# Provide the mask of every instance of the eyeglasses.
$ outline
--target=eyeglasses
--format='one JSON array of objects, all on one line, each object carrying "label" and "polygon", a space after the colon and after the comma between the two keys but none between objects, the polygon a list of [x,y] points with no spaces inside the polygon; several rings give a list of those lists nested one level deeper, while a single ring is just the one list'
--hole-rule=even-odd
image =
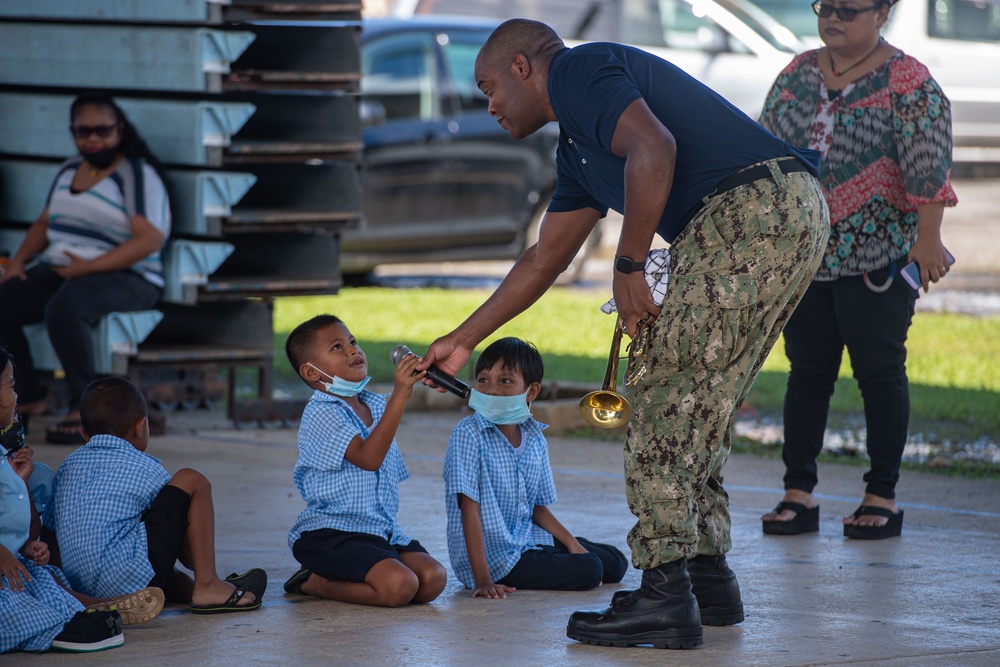
[{"label": "eyeglasses", "polygon": [[75,139],[82,140],[89,138],[92,134],[96,134],[100,138],[110,138],[118,128],[118,124],[109,124],[111,125],[89,126],[76,125],[69,127]]},{"label": "eyeglasses", "polygon": [[878,8],[882,5],[879,2],[871,6],[859,9],[853,8],[840,8],[817,1],[812,4],[813,11],[819,18],[828,18],[835,13],[838,19],[845,22],[850,22],[854,20],[859,13],[868,12]]}]

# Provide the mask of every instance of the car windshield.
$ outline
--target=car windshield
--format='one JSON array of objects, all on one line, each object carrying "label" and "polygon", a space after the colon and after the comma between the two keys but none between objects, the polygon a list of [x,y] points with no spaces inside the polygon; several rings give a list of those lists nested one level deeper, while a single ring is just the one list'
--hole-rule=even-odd
[{"label": "car windshield", "polygon": [[[798,40],[794,31],[759,6],[748,2],[740,2],[732,0],[715,0],[723,7],[738,18],[745,24],[750,27],[775,48],[781,51],[792,53],[796,52],[801,45]],[[813,20],[813,30],[815,33],[815,20]],[[811,13],[811,6],[805,5]],[[798,0],[800,4],[804,0]]]}]

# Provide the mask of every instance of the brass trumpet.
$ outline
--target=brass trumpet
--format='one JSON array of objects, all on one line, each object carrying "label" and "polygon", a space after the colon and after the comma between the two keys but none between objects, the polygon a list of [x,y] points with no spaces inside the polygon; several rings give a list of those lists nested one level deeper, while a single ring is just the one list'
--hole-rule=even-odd
[{"label": "brass trumpet", "polygon": [[623,324],[620,316],[616,323],[611,345],[610,353],[607,367],[601,390],[590,392],[581,399],[579,408],[581,416],[589,423],[598,428],[614,428],[627,424],[632,414],[632,407],[625,397],[615,391]]}]

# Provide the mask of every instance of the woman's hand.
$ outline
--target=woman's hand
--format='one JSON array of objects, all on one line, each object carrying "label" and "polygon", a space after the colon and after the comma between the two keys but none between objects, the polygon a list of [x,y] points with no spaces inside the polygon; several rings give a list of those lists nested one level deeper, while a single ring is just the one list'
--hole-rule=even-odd
[{"label": "woman's hand", "polygon": [[12,279],[26,280],[27,276],[26,275],[25,268],[23,263],[11,260],[0,279],[0,283],[2,283]]},{"label": "woman's hand", "polygon": [[940,202],[925,203],[917,206],[917,221],[918,231],[917,238],[908,254],[908,261],[916,261],[919,266],[921,283],[925,293],[929,290],[929,282],[936,282],[946,275],[950,269],[947,254],[941,240],[941,230],[944,208],[944,203]]},{"label": "woman's hand", "polygon": [[63,254],[69,258],[69,263],[63,266],[54,266],[52,271],[64,279],[68,280],[81,277],[90,274],[94,272],[90,266],[91,262],[65,250]]},{"label": "woman's hand", "polygon": [[916,261],[919,268],[921,281],[924,292],[928,292],[930,282],[937,282],[947,274],[950,268],[950,264],[944,247],[939,238],[924,237],[920,236],[908,252],[908,261]]}]

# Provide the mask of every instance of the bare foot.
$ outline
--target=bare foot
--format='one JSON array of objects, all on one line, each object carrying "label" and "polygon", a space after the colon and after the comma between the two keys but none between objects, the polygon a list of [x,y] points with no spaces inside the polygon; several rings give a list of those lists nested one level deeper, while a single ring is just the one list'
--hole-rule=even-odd
[{"label": "bare foot", "polygon": [[[220,605],[225,603],[233,594],[236,589],[234,585],[228,582],[217,579],[213,584],[202,587],[196,585],[195,590],[192,595],[192,605],[199,606]],[[237,602],[237,606],[243,606],[253,604],[256,598],[253,592],[246,591],[242,598]]]},{"label": "bare foot", "polygon": [[311,595],[317,597],[322,597],[320,594],[323,583],[329,581],[314,573],[310,573],[309,577],[299,586],[299,593],[306,595]]},{"label": "bare foot", "polygon": [[[856,518],[851,514],[843,518],[843,525],[868,526],[881,526],[886,524],[890,520],[883,516],[863,514]],[[881,497],[867,493],[864,495],[861,505],[866,506],[881,507],[889,510],[893,512],[898,512],[898,508],[895,500]]]},{"label": "bare foot", "polygon": [[[792,502],[802,504],[809,510],[816,505],[815,501],[811,493],[796,489],[787,489],[781,502]],[[772,511],[766,513],[761,517],[762,521],[788,521],[794,519],[798,514],[793,510],[787,509],[779,513]]]}]

